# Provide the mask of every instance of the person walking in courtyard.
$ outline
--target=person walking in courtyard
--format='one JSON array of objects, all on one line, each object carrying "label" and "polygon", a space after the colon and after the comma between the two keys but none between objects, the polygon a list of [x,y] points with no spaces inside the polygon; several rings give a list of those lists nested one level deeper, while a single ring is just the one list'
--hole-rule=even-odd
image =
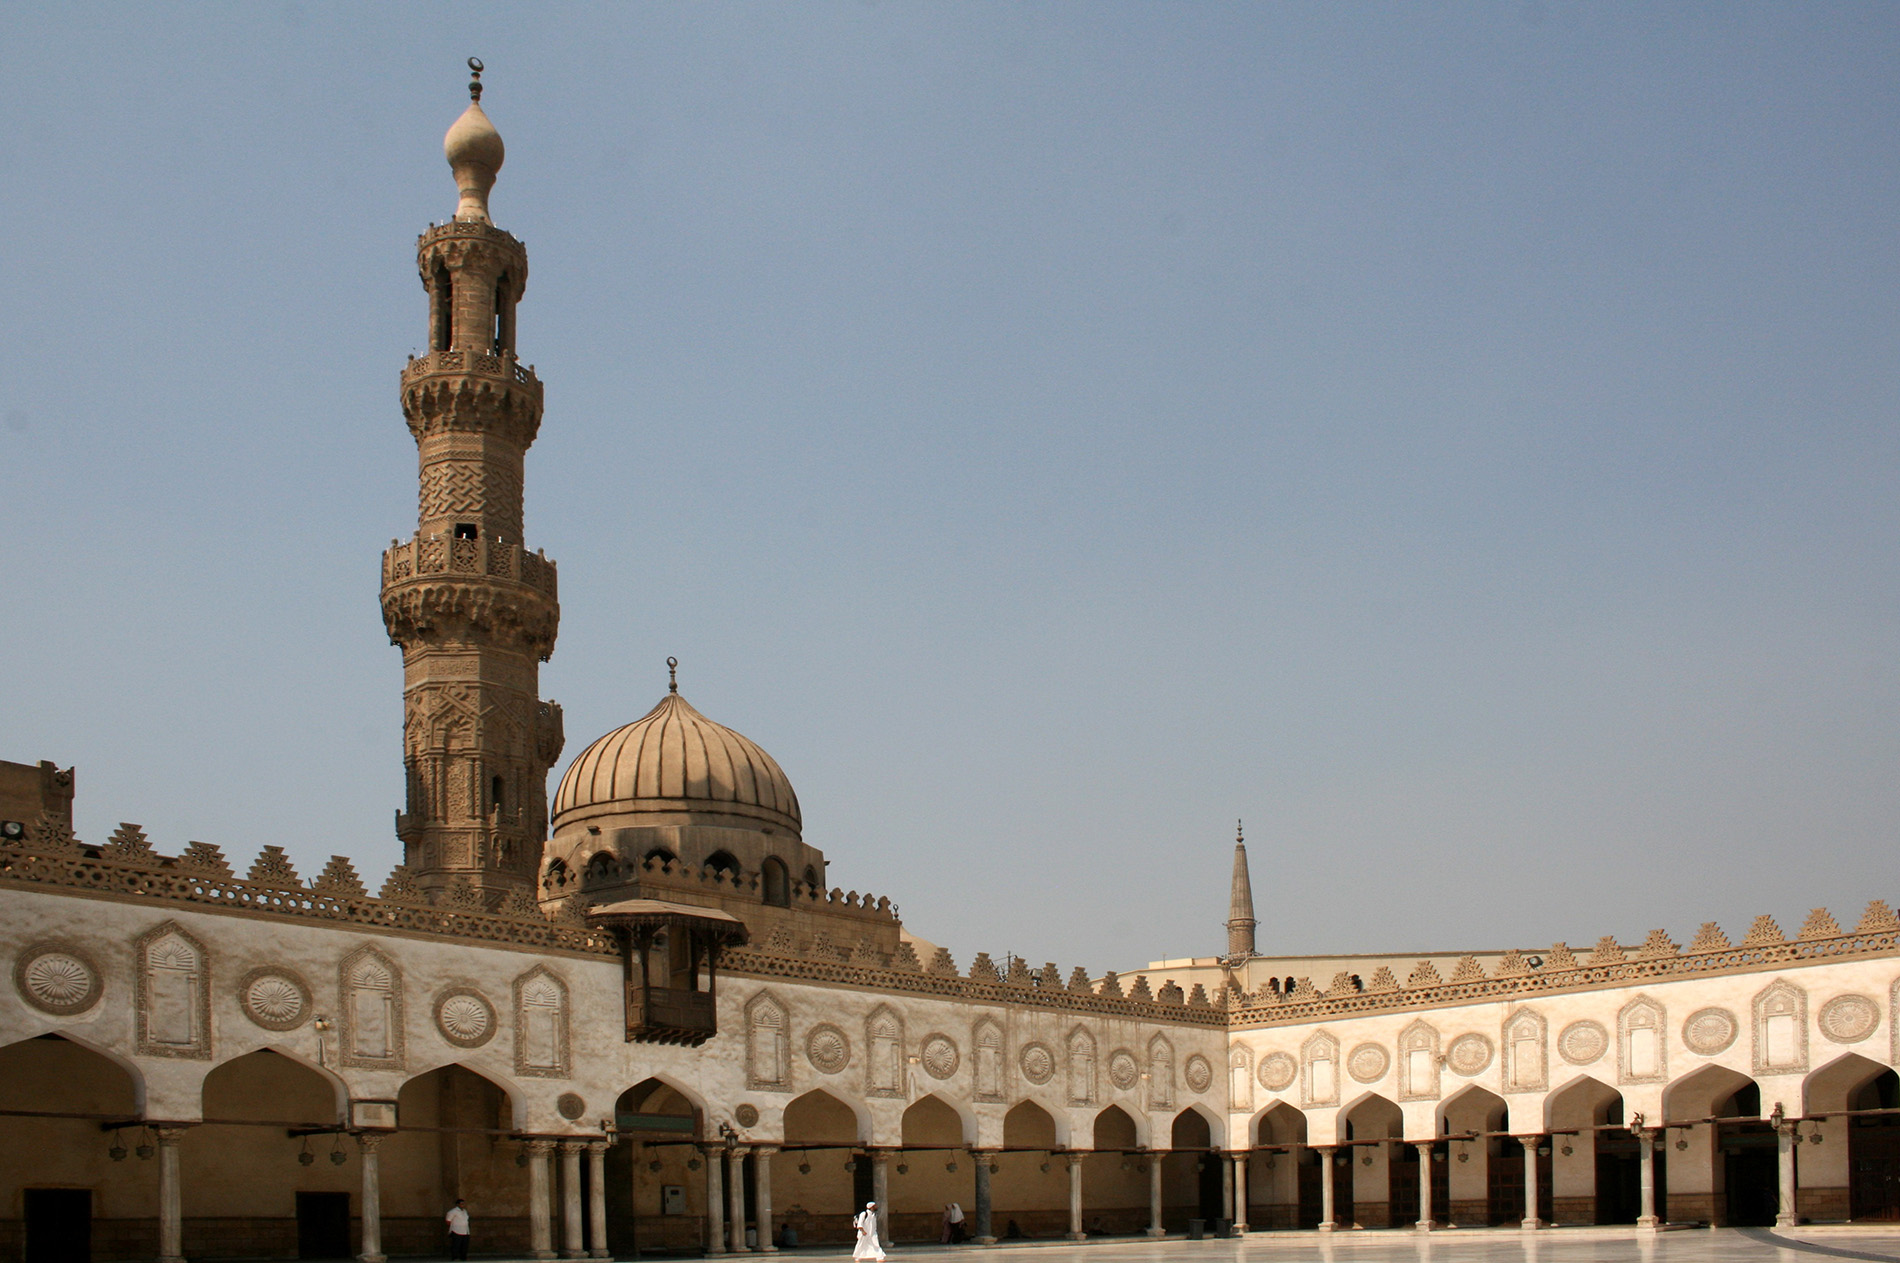
[{"label": "person walking in courtyard", "polygon": [[455,1203],[444,1215],[448,1233],[449,1255],[450,1260],[467,1260],[470,1237],[470,1221],[465,1199],[458,1198]]},{"label": "person walking in courtyard", "polygon": [[852,1257],[855,1261],[869,1260],[873,1263],[884,1263],[885,1253],[880,1242],[877,1203],[867,1202],[864,1210],[853,1220],[857,1235]]}]

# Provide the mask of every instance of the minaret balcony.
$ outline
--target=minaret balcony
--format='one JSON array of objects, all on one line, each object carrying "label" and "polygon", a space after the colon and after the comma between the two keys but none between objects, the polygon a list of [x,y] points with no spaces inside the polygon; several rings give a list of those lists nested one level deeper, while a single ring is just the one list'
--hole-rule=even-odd
[{"label": "minaret balcony", "polygon": [[430,377],[471,376],[482,377],[524,388],[539,402],[543,396],[543,388],[531,365],[522,365],[512,352],[495,353],[461,348],[453,348],[423,354],[409,359],[401,372],[401,383],[404,388]]},{"label": "minaret balcony", "polygon": [[542,554],[491,538],[463,539],[417,536],[407,543],[398,543],[384,552],[381,595],[386,629],[393,643],[407,645],[420,639],[477,633],[489,643],[528,651],[544,662],[551,655],[559,624],[556,565]]},{"label": "minaret balcony", "polygon": [[382,554],[382,585],[385,590],[405,582],[435,576],[456,576],[508,580],[521,583],[558,600],[557,565],[541,551],[529,552],[519,544],[492,538],[454,539],[441,536],[424,537],[419,533],[409,541],[395,543]]}]

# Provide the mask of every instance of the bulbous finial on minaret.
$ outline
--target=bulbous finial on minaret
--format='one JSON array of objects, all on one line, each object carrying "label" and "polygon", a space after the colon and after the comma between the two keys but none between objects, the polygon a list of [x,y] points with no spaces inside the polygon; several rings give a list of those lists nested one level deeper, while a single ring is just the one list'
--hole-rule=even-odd
[{"label": "bulbous finial on minaret", "polygon": [[1241,959],[1257,956],[1255,934],[1257,924],[1254,914],[1248,862],[1240,822],[1237,821],[1236,839],[1230,901],[1230,915],[1227,922],[1229,959]]},{"label": "bulbous finial on minaret", "polygon": [[481,107],[482,84],[479,78],[484,66],[478,58],[471,57],[467,61],[473,76],[469,85],[471,104],[449,129],[444,140],[445,155],[453,171],[460,198],[454,217],[458,221],[490,222],[487,198],[505,158],[503,141]]}]

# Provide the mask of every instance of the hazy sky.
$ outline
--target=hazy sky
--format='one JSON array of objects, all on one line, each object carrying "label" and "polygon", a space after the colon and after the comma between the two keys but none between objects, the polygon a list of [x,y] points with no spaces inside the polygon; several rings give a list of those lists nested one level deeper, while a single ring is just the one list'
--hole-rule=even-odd
[{"label": "hazy sky", "polygon": [[509,145],[492,210],[531,250],[519,345],[547,384],[547,419],[529,458],[528,541],[559,561],[564,621],[542,693],[565,706],[568,756],[655,702],[676,654],[685,696],[780,759],[839,886],[890,895],[915,931],[952,948],[1104,969],[1221,950],[1234,819],[1246,818],[1264,951],[1368,951],[1539,946],[1776,915],[1790,932],[1815,904],[1851,922],[1869,897],[1900,899],[1900,499],[1900,5],[950,4],[540,6],[7,4],[0,12],[0,210],[6,226],[0,329],[0,758],[78,764],[82,838],[138,820],[163,852],[217,842],[242,869],[262,843],[282,843],[307,875],[344,852],[375,886],[399,856],[401,673],[378,616],[378,552],[415,528],[415,451],[398,409],[397,371],[427,336],[413,237],[455,207],[440,136],[465,105],[463,58],[486,59],[489,112]]}]

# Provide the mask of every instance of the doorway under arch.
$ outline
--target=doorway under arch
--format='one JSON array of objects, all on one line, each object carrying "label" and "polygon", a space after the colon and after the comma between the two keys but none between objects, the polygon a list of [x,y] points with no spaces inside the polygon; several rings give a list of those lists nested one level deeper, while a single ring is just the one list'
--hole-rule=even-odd
[{"label": "doorway under arch", "polygon": [[622,1091],[613,1105],[617,1141],[608,1149],[604,1166],[607,1194],[607,1247],[615,1256],[698,1250],[704,1243],[706,1182],[701,1156],[691,1143],[703,1137],[703,1112],[676,1086],[654,1076]]}]

